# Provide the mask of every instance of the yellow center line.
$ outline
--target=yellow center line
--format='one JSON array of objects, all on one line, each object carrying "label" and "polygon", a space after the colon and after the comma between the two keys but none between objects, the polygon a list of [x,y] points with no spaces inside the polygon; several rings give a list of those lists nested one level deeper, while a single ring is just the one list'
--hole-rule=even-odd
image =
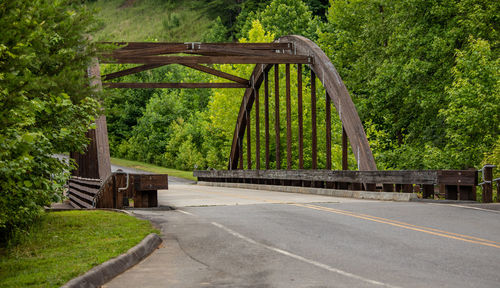
[{"label": "yellow center line", "polygon": [[379,219],[383,221],[386,221],[407,226],[428,230],[460,237],[467,238],[483,242],[488,242],[494,244],[500,244],[499,242],[481,238],[462,234],[455,233],[434,228],[416,225],[408,223],[390,219],[359,213],[349,212],[351,211],[340,210],[333,208],[315,205],[310,204],[306,204],[304,205],[309,205],[315,207],[321,207],[328,210],[331,210],[331,212],[337,212],[345,213],[367,217],[375,219]]},{"label": "yellow center line", "polygon": [[406,229],[425,233],[446,238],[453,239],[470,243],[493,247],[496,248],[500,248],[499,242],[462,234],[455,233],[429,227],[426,227],[389,219],[365,214],[357,213],[326,207],[311,204],[289,203],[277,200],[270,200],[262,198],[242,195],[231,193],[208,191],[202,191],[206,193],[221,195],[237,198],[251,200],[259,201],[276,204],[284,204],[317,210],[334,213],[357,218],[389,225]]},{"label": "yellow center line", "polygon": [[[471,243],[498,248],[500,248],[500,246],[492,243],[486,242],[490,240],[482,241],[478,241],[465,238],[471,236],[456,234],[461,236],[461,237],[449,235],[449,234],[440,233],[427,230],[425,227],[420,228],[412,227],[411,224],[407,225],[395,223],[388,220],[389,219],[381,220],[385,218],[376,217],[380,219],[373,218],[356,214],[346,211],[326,208],[321,206],[312,205],[296,204],[290,204],[292,205],[312,209],[334,213],[357,218],[371,221],[390,225],[406,229],[425,233],[437,236],[458,240]],[[476,239],[481,239],[480,237]]]}]

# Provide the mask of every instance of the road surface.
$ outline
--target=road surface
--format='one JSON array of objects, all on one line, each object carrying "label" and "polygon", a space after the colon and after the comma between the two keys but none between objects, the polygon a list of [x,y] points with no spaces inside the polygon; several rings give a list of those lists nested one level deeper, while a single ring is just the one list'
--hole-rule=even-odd
[{"label": "road surface", "polygon": [[428,203],[367,201],[323,196],[189,185],[171,185],[168,190],[159,192],[160,205],[175,206],[176,210],[157,209],[153,210],[133,210],[138,216],[149,219],[161,227],[164,244],[149,257],[131,269],[107,283],[104,287],[500,287],[500,213],[476,208]]}]

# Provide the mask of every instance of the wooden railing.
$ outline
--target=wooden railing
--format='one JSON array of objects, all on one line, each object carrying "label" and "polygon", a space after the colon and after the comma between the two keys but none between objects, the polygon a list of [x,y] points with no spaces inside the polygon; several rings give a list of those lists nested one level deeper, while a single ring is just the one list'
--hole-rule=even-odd
[{"label": "wooden railing", "polygon": [[210,171],[194,171],[194,176],[198,177],[198,181],[238,183],[247,183],[273,185],[298,186],[337,189],[396,192],[422,192],[423,198],[433,197],[436,190],[447,199],[462,200],[476,200],[476,187],[478,183],[478,170],[431,170],[397,171],[358,171],[324,170],[212,170]]},{"label": "wooden railing", "polygon": [[168,189],[168,175],[164,174],[130,174],[122,172],[114,172],[103,182],[99,179],[94,179],[75,177],[70,178],[68,182],[68,195],[71,205],[76,208],[114,208],[119,209],[130,206],[132,202],[135,208],[158,207],[157,190],[164,189]]},{"label": "wooden railing", "polygon": [[83,178],[77,177],[72,177],[68,182],[69,189],[68,190],[68,195],[71,205],[76,208],[94,208],[94,200],[99,191],[101,187],[102,183],[100,179]]}]

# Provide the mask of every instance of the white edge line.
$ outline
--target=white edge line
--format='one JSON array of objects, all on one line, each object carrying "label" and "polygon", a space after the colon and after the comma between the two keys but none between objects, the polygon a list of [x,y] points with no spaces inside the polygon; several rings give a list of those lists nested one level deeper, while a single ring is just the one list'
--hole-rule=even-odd
[{"label": "white edge line", "polygon": [[175,210],[184,214],[186,214],[191,216],[195,216],[195,215],[189,212],[181,210]]},{"label": "white edge line", "polygon": [[486,209],[477,207],[460,205],[458,204],[437,203],[426,203],[429,204],[443,206],[450,206],[454,207],[470,209],[483,211],[487,212],[500,213],[500,211],[496,210]]},{"label": "white edge line", "polygon": [[211,222],[211,224],[228,232],[229,234],[253,244],[263,247],[267,249],[287,256],[301,261],[332,272],[348,277],[362,281],[371,284],[379,286],[390,287],[396,288],[398,286],[394,286],[370,279],[344,271],[316,261],[308,259],[303,257],[281,249],[277,248],[258,242],[228,228],[216,222]]}]

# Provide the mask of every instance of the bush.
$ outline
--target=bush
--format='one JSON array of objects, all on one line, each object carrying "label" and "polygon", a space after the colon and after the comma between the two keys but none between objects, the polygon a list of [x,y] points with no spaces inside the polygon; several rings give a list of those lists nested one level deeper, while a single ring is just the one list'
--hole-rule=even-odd
[{"label": "bush", "polygon": [[97,112],[97,102],[90,97],[91,93],[85,74],[94,49],[87,36],[93,21],[90,13],[75,6],[69,6],[68,2],[38,0],[32,1],[12,0],[3,2],[0,6],[0,85],[0,154],[0,241],[6,241],[13,232],[24,230],[39,216],[43,205],[49,205],[52,200],[58,200],[70,166],[51,156],[66,151],[83,151],[88,140],[85,135]]}]

